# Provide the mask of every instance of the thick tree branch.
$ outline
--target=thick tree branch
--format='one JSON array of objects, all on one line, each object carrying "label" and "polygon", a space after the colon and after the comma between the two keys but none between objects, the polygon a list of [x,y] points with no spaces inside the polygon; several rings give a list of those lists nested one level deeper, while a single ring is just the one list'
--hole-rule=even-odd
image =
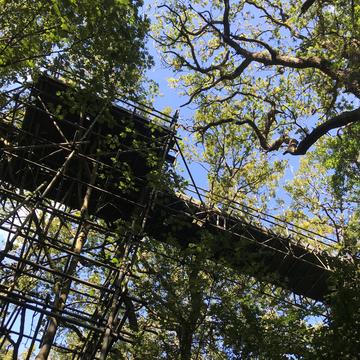
[{"label": "thick tree branch", "polygon": [[288,144],[288,147],[284,154],[299,155],[304,155],[310,148],[313,145],[324,135],[330,130],[338,128],[360,121],[360,108],[352,111],[346,111],[326,121],[318,126],[303,139],[299,142],[285,134],[281,136],[270,144],[267,138],[268,133],[263,133],[255,123],[254,121],[249,119],[241,120],[234,118],[226,118],[211,122],[203,126],[194,127],[194,130],[199,132],[203,138],[206,131],[210,128],[230,123],[241,126],[246,124],[252,128],[261,146],[265,151],[269,152],[278,150],[283,144]]},{"label": "thick tree branch", "polygon": [[293,149],[289,149],[284,153],[289,153],[293,155],[304,155],[309,149],[318,140],[324,135],[331,130],[338,128],[360,121],[360,108],[350,111],[346,111],[326,121],[318,126],[301,141]]},{"label": "thick tree branch", "polygon": [[[190,6],[190,9],[197,14],[204,23],[194,30],[189,30],[187,24],[188,19],[186,11],[180,14],[167,5],[163,5],[172,15],[176,17],[177,21],[173,24],[181,38],[180,42],[188,46],[194,64],[182,61],[189,69],[202,73],[206,73],[213,72],[223,65],[227,63],[229,50],[231,50],[242,57],[244,62],[255,62],[267,66],[284,67],[292,69],[307,69],[312,68],[321,72],[333,80],[344,86],[347,91],[360,98],[360,82],[358,78],[354,78],[354,74],[350,71],[335,68],[330,60],[322,56],[299,56],[283,53],[266,41],[256,37],[234,34],[231,28],[232,15],[231,14],[231,5],[229,0],[223,0],[223,9],[222,16],[218,19],[214,20],[208,11],[201,12]],[[210,33],[217,35],[221,40],[224,47],[227,51],[223,62],[221,62],[214,67],[201,65],[197,57],[193,41],[190,37],[205,37]],[[278,20],[265,8],[250,0],[245,1],[263,12],[265,17],[275,25],[286,27],[292,30],[286,22],[287,18],[284,13],[280,11],[278,6],[273,6],[285,20],[283,21]],[[249,49],[244,45],[249,43],[256,44],[266,50],[259,51]],[[184,58],[176,51],[166,51],[179,59]],[[229,71],[227,76],[232,79],[236,78],[237,69],[235,69],[231,75]],[[305,40],[307,37],[292,34],[298,39]],[[215,80],[214,85],[223,80],[221,78],[219,81]]]},{"label": "thick tree branch", "polygon": [[[177,12],[167,5],[163,5],[170,13],[169,18],[175,25],[179,48],[166,48],[165,53],[170,55],[176,66],[193,71],[204,76],[195,77],[191,85],[187,84],[189,99],[183,106],[187,105],[202,94],[211,90],[220,92],[232,86],[234,90],[231,95],[221,100],[215,96],[215,100],[201,100],[220,103],[226,99],[231,99],[237,95],[252,96],[241,91],[242,87],[236,84],[236,79],[244,80],[244,74],[252,63],[259,63],[261,68],[279,68],[278,75],[283,68],[294,69],[313,69],[318,75],[327,79],[331,87],[332,97],[330,105],[322,112],[326,115],[335,108],[339,90],[344,90],[360,98],[360,79],[358,73],[349,66],[343,66],[328,58],[326,50],[323,55],[314,55],[310,52],[300,56],[292,50],[293,46],[283,47],[262,34],[268,30],[260,33],[256,31],[244,32],[236,24],[238,8],[233,8],[229,0],[222,0],[222,7],[219,12],[214,12],[214,18],[210,11],[201,11],[194,7],[183,7]],[[359,110],[347,111],[328,120],[317,126],[310,132],[304,127],[297,123],[296,109],[291,117],[292,108],[285,113],[277,109],[284,109],[278,98],[270,103],[272,109],[266,113],[268,107],[262,108],[263,113],[261,121],[257,122],[255,118],[248,116],[245,120],[238,117],[221,119],[193,128],[203,136],[209,128],[229,123],[241,126],[246,124],[251,127],[262,148],[266,151],[275,151],[286,144],[288,149],[284,152],[294,155],[303,155],[324,135],[329,131],[350,124],[359,120]],[[246,0],[245,3],[256,7],[260,13],[260,17],[270,21],[273,26],[294,31],[287,22],[288,16],[281,7],[268,0],[264,2],[270,6],[263,6],[252,0]],[[212,65],[213,52],[197,52],[197,39],[208,40],[209,37],[215,40],[213,45],[218,51],[214,57],[216,63]],[[283,121],[277,126],[275,115],[282,112],[282,118],[291,126],[291,130],[287,130],[277,138],[273,138],[278,126],[284,126]],[[304,137],[300,139],[294,139],[291,135],[296,127],[300,128]],[[301,34],[293,34],[293,38],[300,39],[306,45],[306,38]],[[312,5],[311,1],[304,1],[303,12]],[[192,12],[195,16],[195,22],[187,12]],[[317,106],[317,111],[323,110]],[[308,90],[304,85],[304,92]],[[162,45],[166,47],[166,41]],[[327,49],[326,43],[323,49]]]},{"label": "thick tree branch", "polygon": [[303,15],[315,2],[317,0],[306,0],[303,4],[301,8],[301,11],[299,16]]},{"label": "thick tree branch", "polygon": [[[269,66],[284,66],[284,67],[301,69],[312,68],[319,70],[334,80],[343,80],[344,83],[347,83],[345,73],[341,71],[334,71],[331,67],[331,62],[318,56],[300,57],[282,54],[276,49],[261,40],[248,38],[243,36],[240,37],[232,34],[231,29],[229,16],[230,10],[229,0],[224,0],[224,8],[222,20],[223,31],[215,26],[214,22],[210,21],[203,14],[199,13],[198,14],[202,19],[206,23],[219,35],[226,45],[230,46],[237,54],[242,56],[245,60],[257,62]],[[256,43],[266,48],[266,51],[253,52],[248,50],[241,46],[240,42],[249,42]],[[352,87],[349,90],[360,96]]]}]

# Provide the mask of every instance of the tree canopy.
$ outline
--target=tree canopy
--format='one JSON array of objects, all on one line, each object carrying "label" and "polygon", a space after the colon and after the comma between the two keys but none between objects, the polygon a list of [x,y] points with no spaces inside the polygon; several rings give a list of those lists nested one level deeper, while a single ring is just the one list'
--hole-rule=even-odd
[{"label": "tree canopy", "polygon": [[[353,1],[324,1],[240,0],[179,1],[159,2],[157,23],[154,27],[154,36],[164,63],[175,72],[171,84],[180,89],[187,100],[184,106],[194,106],[195,115],[186,128],[194,133],[197,141],[203,145],[196,160],[207,168],[211,192],[260,208],[276,211],[284,218],[301,227],[332,238],[338,245],[344,264],[335,269],[333,307],[329,318],[321,325],[309,328],[304,332],[307,345],[297,354],[268,354],[262,349],[259,354],[239,353],[246,358],[292,358],[356,358],[359,347],[356,338],[359,300],[358,291],[359,220],[360,120],[360,60],[360,7]],[[289,166],[289,155],[302,155],[296,170]],[[347,312],[340,304],[346,302],[351,310]],[[259,304],[259,299],[252,298],[252,305]],[[342,330],[352,336],[340,336]]]},{"label": "tree canopy", "polygon": [[302,156],[322,137],[330,131],[356,123],[360,118],[359,100],[360,94],[359,60],[360,52],[359,6],[350,1],[334,1],[328,4],[320,1],[302,6],[300,1],[271,1],[267,0],[243,1],[172,1],[159,6],[159,16],[157,40],[165,61],[179,76],[173,81],[180,86],[188,97],[188,103],[193,102],[198,106],[198,118],[193,128],[204,138],[211,128],[226,124],[237,125],[232,129],[238,133],[244,132],[240,128],[249,127],[261,150],[269,152],[284,148],[285,153]]},{"label": "tree canopy", "polygon": [[1,85],[3,86],[20,79],[26,79],[39,72],[52,67],[56,70],[67,70],[71,74],[67,76],[77,78],[79,82],[90,84],[98,91],[102,92],[122,88],[125,93],[131,92],[140,84],[145,70],[151,65],[152,61],[145,47],[145,37],[148,29],[149,21],[138,12],[142,1],[112,0],[101,1],[71,0],[58,0],[16,1],[1,0],[0,5],[0,69]]},{"label": "tree canopy", "polygon": [[[353,2],[334,1],[330,4],[320,1],[275,1],[263,0],[187,2],[174,0],[166,3],[159,2],[158,21],[154,28],[154,37],[164,61],[175,73],[171,83],[181,89],[187,100],[184,105],[194,105],[195,115],[187,129],[193,132],[204,150],[197,159],[208,168],[209,187],[212,191],[264,209],[271,207],[272,199],[278,198],[280,210],[287,206],[284,216],[308,228],[312,226],[322,233],[330,233],[339,240],[342,236],[334,230],[358,218],[359,176],[359,126],[360,114],[359,101],[360,7]],[[280,151],[285,155],[303,155],[302,164],[285,187],[292,201],[276,194],[280,189],[279,184],[289,179],[288,157],[282,156]]]}]

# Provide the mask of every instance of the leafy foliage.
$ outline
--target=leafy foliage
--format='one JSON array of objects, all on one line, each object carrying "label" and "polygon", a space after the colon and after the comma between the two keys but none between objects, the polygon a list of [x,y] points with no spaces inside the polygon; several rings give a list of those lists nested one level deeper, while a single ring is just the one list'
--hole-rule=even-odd
[{"label": "leafy foliage", "polygon": [[0,4],[1,11],[0,26],[1,30],[0,45],[0,74],[2,86],[21,78],[26,79],[40,71],[54,65],[58,69],[65,69],[84,83],[91,84],[95,92],[113,91],[120,86],[126,93],[131,93],[139,83],[144,70],[150,66],[152,61],[144,45],[144,41],[149,23],[147,19],[138,13],[142,1],[105,0],[107,1],[60,0],[14,1],[2,0]]},{"label": "leafy foliage", "polygon": [[[191,102],[195,102],[199,113],[193,129],[203,135],[211,128],[226,124],[233,127],[235,133],[242,131],[235,129],[244,126],[250,129],[260,148],[266,151],[275,151],[286,145],[286,153],[302,155],[328,131],[358,121],[359,111],[356,106],[360,94],[359,63],[359,7],[350,2],[336,1],[328,6],[318,3],[301,16],[301,1],[215,1],[190,3],[175,0],[161,5],[156,30],[158,44],[164,59],[179,76],[172,83],[180,85]],[[204,116],[210,112],[217,114],[215,118]]]}]

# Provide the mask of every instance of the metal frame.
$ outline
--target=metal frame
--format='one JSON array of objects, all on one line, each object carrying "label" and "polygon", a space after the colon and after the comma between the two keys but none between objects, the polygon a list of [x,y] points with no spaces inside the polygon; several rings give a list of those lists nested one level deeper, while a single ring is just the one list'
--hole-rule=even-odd
[{"label": "metal frame", "polygon": [[[93,126],[87,127],[79,126],[74,138],[55,143],[23,129],[22,123],[27,110],[31,108],[44,112],[45,108],[39,108],[30,86],[26,84],[3,93],[7,100],[2,109],[0,122],[1,160],[0,198],[1,214],[0,227],[2,235],[0,257],[0,350],[12,349],[15,360],[21,352],[27,351],[27,360],[37,353],[36,359],[47,359],[50,351],[66,352],[69,359],[105,359],[116,341],[133,342],[130,322],[131,312],[142,306],[141,300],[131,296],[127,286],[132,278],[132,268],[136,263],[138,250],[147,245],[143,242],[146,224],[157,201],[159,190],[142,178],[138,180],[144,184],[139,196],[135,200],[113,191],[106,181],[103,187],[97,186],[97,179],[101,174],[100,168],[106,168],[120,178],[122,172],[98,156],[96,151],[89,152],[89,139],[94,136],[103,137]],[[205,205],[207,194],[203,189],[199,189],[195,183],[186,192],[193,193],[200,202],[180,194],[177,199],[191,209],[189,213],[181,211],[195,221],[226,231],[236,233],[235,221],[249,224],[239,214],[249,213],[259,229],[271,223],[259,214],[231,201],[231,215]],[[146,114],[156,123],[166,127],[167,131],[159,143],[160,164],[164,164],[171,151],[176,136],[175,129],[178,113],[173,118],[155,111],[150,108],[125,102],[122,111],[148,121],[142,114]],[[97,197],[117,199],[131,207],[132,216],[115,231],[113,225],[94,215],[89,205],[95,192]],[[14,158],[29,169],[24,174],[39,176],[39,180],[33,179],[38,186],[30,191],[26,186],[27,179],[18,179],[16,171],[9,165]],[[68,168],[74,159],[85,164],[90,171],[86,182],[81,175],[77,177],[68,173]],[[87,189],[79,201],[81,208],[74,209],[67,205],[77,188]],[[47,161],[54,153],[64,153],[64,162],[57,168],[52,168]],[[50,149],[47,157],[34,160],[31,154],[38,149]],[[109,157],[134,150],[124,146],[108,154]],[[298,306],[309,306],[308,300],[294,297],[294,304]],[[27,138],[27,144],[12,144],[13,139]],[[289,230],[288,225],[276,220],[277,229],[282,226]],[[163,204],[170,212],[178,211],[169,204]],[[249,233],[240,235],[256,242]],[[286,258],[288,253],[279,255]]]}]

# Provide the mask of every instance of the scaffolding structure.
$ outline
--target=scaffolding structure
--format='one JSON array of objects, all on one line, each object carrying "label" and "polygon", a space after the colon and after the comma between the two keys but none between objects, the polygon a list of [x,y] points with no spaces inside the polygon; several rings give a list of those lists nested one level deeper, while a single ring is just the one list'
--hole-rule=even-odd
[{"label": "scaffolding structure", "polygon": [[[181,247],[187,246],[189,241],[199,241],[201,232],[206,230],[213,235],[214,243],[209,245],[211,257],[224,259],[231,267],[247,273],[254,262],[261,263],[265,272],[279,273],[279,285],[298,294],[297,299],[323,301],[328,290],[326,281],[330,272],[326,257],[321,250],[331,248],[331,239],[314,240],[315,234],[300,234],[298,230],[275,218],[269,219],[233,201],[227,204],[226,212],[208,205],[207,193],[194,185],[187,190],[187,194],[168,191],[162,178],[167,178],[166,170],[177,152],[175,127],[177,116],[170,117],[151,109],[126,102],[104,102],[90,97],[77,108],[76,95],[68,93],[69,87],[60,81],[43,75],[34,83],[12,88],[3,94],[0,124],[0,145],[1,149],[0,170],[0,263],[0,351],[11,351],[15,360],[23,352],[26,359],[46,359],[54,349],[72,359],[106,359],[115,342],[132,343],[132,336],[128,329],[136,328],[135,310],[141,306],[141,299],[132,296],[128,286],[137,260],[137,253],[145,238],[150,237],[166,243],[170,237]],[[253,256],[234,259],[231,252],[235,249]],[[231,240],[225,246],[217,246],[223,237]],[[304,237],[313,239],[313,246],[309,245],[308,239],[302,243]],[[73,344],[68,339],[76,339]]]}]

